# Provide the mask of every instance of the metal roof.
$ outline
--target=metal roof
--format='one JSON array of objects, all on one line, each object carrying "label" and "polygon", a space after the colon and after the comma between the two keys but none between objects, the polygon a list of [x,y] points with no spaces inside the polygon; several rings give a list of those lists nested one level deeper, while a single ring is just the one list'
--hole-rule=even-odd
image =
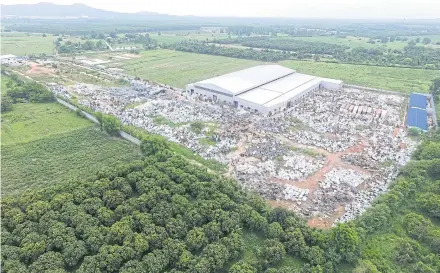
[{"label": "metal roof", "polygon": [[17,57],[14,55],[8,54],[6,55],[1,55],[0,58],[1,59],[13,58]]},{"label": "metal roof", "polygon": [[264,104],[265,107],[272,107],[289,100],[303,94],[309,89],[313,87],[314,85],[318,85],[322,82],[320,78],[314,78],[302,84],[288,92],[283,94],[276,98]]},{"label": "metal roof", "polygon": [[409,107],[414,107],[422,109],[426,109],[427,107],[427,100],[425,96],[420,94],[412,93],[410,96]]},{"label": "metal roof", "polygon": [[428,127],[427,114],[426,110],[421,109],[417,108],[409,108],[407,116],[407,125],[410,127],[416,127],[424,131],[428,131]]},{"label": "metal roof", "polygon": [[273,91],[261,88],[256,88],[239,95],[238,98],[254,103],[261,105],[265,104],[267,102],[276,98],[280,96],[280,93]]},{"label": "metal roof", "polygon": [[270,83],[266,84],[260,87],[262,88],[276,92],[282,93],[286,93],[303,84],[317,77],[309,75],[298,73],[294,73],[292,74],[284,77]]},{"label": "metal roof", "polygon": [[296,71],[279,65],[259,65],[250,68],[234,72],[213,78],[194,83],[195,86],[202,87],[217,91],[234,95],[238,94],[257,87],[275,80],[293,73]]},{"label": "metal roof", "polygon": [[238,98],[254,103],[262,105],[266,107],[270,107],[289,99],[290,99],[302,93],[315,84],[319,84],[321,80],[314,76],[298,73],[294,73],[284,77],[267,84],[263,85],[259,87],[245,92],[237,96]]}]

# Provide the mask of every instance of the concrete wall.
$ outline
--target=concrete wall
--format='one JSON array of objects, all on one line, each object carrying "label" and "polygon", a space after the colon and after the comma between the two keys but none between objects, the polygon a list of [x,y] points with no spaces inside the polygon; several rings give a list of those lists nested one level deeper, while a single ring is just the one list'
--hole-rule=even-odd
[{"label": "concrete wall", "polygon": [[[138,139],[123,131],[119,131],[120,137],[136,145],[140,145],[141,144],[141,140]],[[61,104],[74,111],[75,111],[79,108],[59,98],[56,98],[57,102]],[[97,124],[100,124],[98,120],[92,115],[82,110],[81,109],[81,113],[88,119]]]},{"label": "concrete wall", "polygon": [[[57,102],[58,102],[63,105],[74,111],[77,111],[78,107],[75,106],[59,98],[56,98]],[[88,119],[97,124],[100,124],[97,118],[90,114],[82,110],[81,109],[81,113]]]},{"label": "concrete wall", "polygon": [[258,112],[265,113],[266,108],[259,104],[254,103],[249,101],[238,98],[236,98],[236,100],[238,103],[238,108],[247,110],[251,112],[255,112],[256,109]]},{"label": "concrete wall", "polygon": [[198,97],[199,98],[203,97],[206,99],[210,99],[214,101],[214,96],[216,96],[216,102],[223,102],[230,103],[232,104],[234,100],[234,96],[227,96],[220,94],[201,89],[191,84],[190,84],[186,86],[186,91],[189,96],[194,98]]},{"label": "concrete wall", "polygon": [[133,143],[134,144],[139,145],[141,144],[141,140],[138,139],[123,131],[118,132],[120,133],[121,138],[123,138]]},{"label": "concrete wall", "polygon": [[325,79],[321,82],[321,86],[325,88],[325,89],[334,90],[338,90],[342,88],[343,87],[343,83],[341,81],[340,83],[331,81],[326,81]]}]

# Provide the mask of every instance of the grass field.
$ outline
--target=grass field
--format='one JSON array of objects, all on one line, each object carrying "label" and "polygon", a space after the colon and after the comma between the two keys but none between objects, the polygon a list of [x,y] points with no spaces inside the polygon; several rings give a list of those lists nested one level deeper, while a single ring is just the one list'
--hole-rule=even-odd
[{"label": "grass field", "polygon": [[[182,88],[189,83],[205,79],[259,64],[260,63],[256,61],[237,59],[224,57],[182,52],[167,50],[154,50],[140,53],[142,57],[124,61],[122,67],[130,74],[146,79]],[[288,60],[280,62],[280,64],[294,69],[299,72],[342,80],[348,83],[370,87],[379,88],[407,93],[414,91],[423,92],[427,92],[432,80],[440,76],[440,71],[403,68],[384,67],[328,63],[321,62]]]},{"label": "grass field", "polygon": [[85,119],[78,117],[75,113],[68,110],[62,105],[55,103],[36,104],[32,103],[25,103],[21,104],[14,104],[13,110],[1,115],[2,120],[1,131],[2,145],[7,145],[11,144],[24,143],[37,140],[54,134],[67,133],[76,130],[92,126],[92,123]]},{"label": "grass field", "polygon": [[279,63],[285,66],[296,70],[302,73],[306,73],[329,78],[340,79],[347,83],[371,87],[397,91],[405,93],[416,92],[427,92],[432,80],[440,76],[440,71],[436,70],[427,70],[404,68],[382,67],[345,64],[339,64],[318,62],[306,61],[298,61],[290,60]]},{"label": "grass field", "polygon": [[[414,40],[418,38],[420,38],[422,41],[426,36],[426,38],[430,38],[432,40],[430,44],[426,46],[434,48],[440,48],[440,45],[436,45],[435,43],[440,42],[440,35],[423,35],[421,36],[405,36],[410,40]],[[422,44],[417,44],[420,45]]]},{"label": "grass field", "polygon": [[[407,45],[407,42],[397,41],[384,44],[376,42],[376,44],[371,44],[366,42],[370,39],[369,38],[363,37],[358,37],[348,36],[345,38],[338,38],[334,36],[316,36],[312,37],[288,37],[291,39],[302,40],[310,42],[321,42],[341,45],[348,46],[352,48],[360,47],[371,48],[382,48],[399,49],[403,49],[403,47]],[[281,38],[286,38],[285,36]]]},{"label": "grass field", "polygon": [[1,95],[5,95],[7,90],[6,91],[7,87],[6,89],[6,83],[10,80],[8,79],[10,78],[5,75],[1,74]]},{"label": "grass field", "polygon": [[228,34],[226,33],[219,33],[221,32],[214,33],[194,31],[182,31],[180,32],[161,32],[161,35],[158,35],[158,33],[149,33],[150,37],[158,41],[159,44],[164,43],[173,43],[185,40],[197,40],[212,41],[215,39],[223,39],[228,38]]},{"label": "grass field", "polygon": [[[407,45],[409,40],[419,38],[422,40],[426,37],[430,38],[432,41],[430,45],[426,45],[429,47],[440,48],[440,46],[434,44],[440,41],[440,35],[428,35],[424,36],[407,36],[408,41],[399,41],[389,42],[384,44],[376,41],[376,44],[367,43],[370,38],[364,37],[360,37],[348,36],[345,38],[340,38],[333,36],[324,36],[302,37],[293,37],[283,36],[279,38],[286,38],[293,39],[302,40],[310,42],[321,42],[341,45],[348,46],[352,48],[360,47],[371,48],[399,49],[403,49]],[[423,45],[422,43],[418,43],[419,46]]]},{"label": "grass field", "polygon": [[140,158],[140,152],[138,147],[120,139],[110,137],[104,133],[92,123],[57,103],[35,104],[29,103],[27,104],[15,104],[13,111],[1,114],[2,121],[1,134],[2,141],[1,168],[2,194],[13,194],[21,192],[26,189],[46,186],[68,180],[70,178],[83,178],[106,166],[112,166]]},{"label": "grass field", "polygon": [[260,63],[255,61],[216,56],[190,53],[167,50],[154,50],[141,52],[141,57],[125,61],[122,67],[130,74],[146,79],[182,88],[189,83],[205,79],[249,67]]},{"label": "grass field", "polygon": [[30,34],[29,36],[18,34],[14,36],[10,35],[2,35],[1,40],[1,49],[2,55],[7,54],[11,54],[19,56],[35,54],[35,55],[44,53],[51,56],[54,52],[54,46],[53,42],[55,41],[57,37],[48,34],[47,37],[43,37],[40,35],[34,34]]},{"label": "grass field", "polygon": [[109,167],[140,158],[140,152],[138,147],[130,143],[117,138],[110,138],[96,126],[90,127],[78,129],[67,133],[48,136],[32,142],[9,145],[2,145],[2,158],[1,162],[2,172],[2,194],[6,195],[19,193],[29,188],[38,188],[66,181],[70,179],[85,178],[96,173],[96,171],[104,167]]}]

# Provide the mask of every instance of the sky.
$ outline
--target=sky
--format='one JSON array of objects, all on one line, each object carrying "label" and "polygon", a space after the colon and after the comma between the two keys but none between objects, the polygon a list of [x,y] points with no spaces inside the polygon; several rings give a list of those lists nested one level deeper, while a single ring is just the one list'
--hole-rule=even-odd
[{"label": "sky", "polygon": [[[284,17],[303,18],[378,19],[388,18],[391,19],[423,19],[440,18],[440,0],[304,0],[300,1],[296,0],[152,0],[122,0],[45,0],[45,2],[50,2],[58,4],[65,4],[82,3],[97,8],[114,11],[123,12],[129,12],[148,11],[176,15],[215,16],[256,17]],[[42,0],[38,1],[30,0],[2,0],[2,4],[28,4],[42,2]]]}]

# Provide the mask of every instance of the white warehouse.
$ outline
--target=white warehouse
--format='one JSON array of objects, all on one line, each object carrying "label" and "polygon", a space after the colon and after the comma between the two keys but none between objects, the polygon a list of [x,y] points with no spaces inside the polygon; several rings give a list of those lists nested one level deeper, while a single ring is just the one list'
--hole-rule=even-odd
[{"label": "white warehouse", "polygon": [[207,99],[216,102],[232,103],[235,107],[270,115],[277,112],[282,111],[291,106],[293,102],[301,98],[310,92],[323,88],[331,90],[338,90],[342,88],[342,81],[324,78],[298,73],[291,69],[278,65],[260,65],[213,78],[186,85],[186,91],[189,96]]}]

